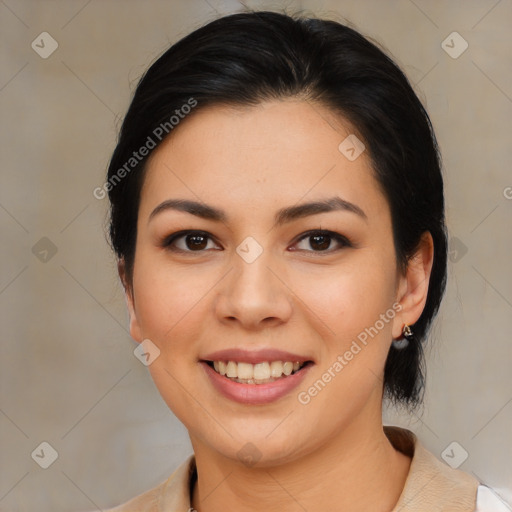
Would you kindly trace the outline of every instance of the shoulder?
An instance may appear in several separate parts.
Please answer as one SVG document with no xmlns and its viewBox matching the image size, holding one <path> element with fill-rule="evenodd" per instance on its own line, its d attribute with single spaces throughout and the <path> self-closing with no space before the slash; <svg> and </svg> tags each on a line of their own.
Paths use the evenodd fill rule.
<svg viewBox="0 0 512 512">
<path fill-rule="evenodd" d="M 468 473 L 451 467 L 438 459 L 434 454 L 427 450 L 413 433 L 403 428 L 386 426 L 385 432 L 394 447 L 411 458 L 410 470 L 401 496 L 394 511 L 443 510 L 466 512 L 510 512 L 510 507 L 500 500 L 493 491 Z"/>
<path fill-rule="evenodd" d="M 194 455 L 190 455 L 171 475 L 168 479 L 155 487 L 133 498 L 127 502 L 116 507 L 104 510 L 104 512 L 160 512 L 163 510 L 182 510 L 186 512 L 190 509 L 190 498 L 191 486 L 195 477 L 195 459 Z"/>
<path fill-rule="evenodd" d="M 419 442 L 418 438 L 410 431 L 395 427 L 386 427 L 385 432 L 395 448 L 411 457 L 411 464 L 404 488 L 394 511 L 426 511 L 449 510 L 453 512 L 474 512 L 475 508 L 477 491 L 479 483 L 474 477 L 460 470 L 452 468 L 438 459 Z"/>
<path fill-rule="evenodd" d="M 113 508 L 106 509 L 104 512 L 159 512 L 159 504 L 160 498 L 167 483 L 166 481 L 153 488 L 133 498 L 127 502 Z"/>
<path fill-rule="evenodd" d="M 510 507 L 508 506 L 497 497 L 490 488 L 484 485 L 479 485 L 477 495 L 477 500 L 475 512 L 510 512 Z"/>
</svg>

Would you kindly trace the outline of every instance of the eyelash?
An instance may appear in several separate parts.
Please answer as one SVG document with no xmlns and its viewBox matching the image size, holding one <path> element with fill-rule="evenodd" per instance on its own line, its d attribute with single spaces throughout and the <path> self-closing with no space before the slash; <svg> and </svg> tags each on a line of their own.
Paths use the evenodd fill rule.
<svg viewBox="0 0 512 512">
<path fill-rule="evenodd" d="M 299 249 L 301 251 L 311 252 L 321 254 L 330 254 L 344 248 L 353 246 L 349 240 L 344 236 L 338 233 L 331 231 L 318 229 L 316 230 L 311 230 L 302 234 L 294 244 L 294 245 L 299 243 L 305 239 L 310 238 L 316 235 L 327 236 L 339 243 L 341 247 L 337 249 L 333 250 L 328 249 L 319 251 Z M 196 253 L 200 254 L 206 252 L 206 249 L 196 251 L 190 250 L 185 250 L 177 248 L 172 245 L 176 241 L 189 235 L 194 235 L 206 237 L 210 240 L 214 240 L 210 234 L 204 231 L 194 230 L 183 230 L 166 237 L 161 244 L 162 247 L 172 252 L 181 253 L 188 253 L 192 254 Z"/>
</svg>

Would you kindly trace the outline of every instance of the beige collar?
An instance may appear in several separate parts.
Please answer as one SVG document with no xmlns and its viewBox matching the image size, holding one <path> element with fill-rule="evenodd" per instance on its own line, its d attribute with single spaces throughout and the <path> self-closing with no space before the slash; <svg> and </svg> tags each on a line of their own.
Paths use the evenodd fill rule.
<svg viewBox="0 0 512 512">
<path fill-rule="evenodd" d="M 412 458 L 410 469 L 400 498 L 392 512 L 435 512 L 439 511 L 462 512 L 474 512 L 476 504 L 476 496 L 479 483 L 474 477 L 462 471 L 453 469 L 440 461 L 422 446 L 414 434 L 408 430 L 397 427 L 385 427 L 384 430 L 391 443 L 398 450 Z M 197 476 L 194 455 L 190 455 L 166 481 L 153 489 L 139 496 L 122 506 L 111 510 L 110 512 L 173 512 L 178 511 L 187 512 L 191 510 L 190 497 Z"/>
<path fill-rule="evenodd" d="M 413 433 L 408 430 L 396 427 L 384 427 L 385 432 L 392 445 L 398 450 L 412 458 L 410 469 L 401 495 L 392 512 L 434 512 L 438 511 L 463 512 L 474 512 L 476 505 L 476 498 L 479 482 L 474 477 L 462 471 L 453 469 L 440 461 L 430 452 L 426 450 Z"/>
</svg>

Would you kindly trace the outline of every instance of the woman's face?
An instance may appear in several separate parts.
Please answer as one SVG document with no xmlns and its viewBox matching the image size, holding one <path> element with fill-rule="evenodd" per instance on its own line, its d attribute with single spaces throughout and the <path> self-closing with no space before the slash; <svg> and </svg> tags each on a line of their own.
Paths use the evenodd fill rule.
<svg viewBox="0 0 512 512">
<path fill-rule="evenodd" d="M 362 432 L 380 420 L 384 364 L 392 338 L 399 336 L 405 320 L 401 302 L 406 285 L 397 270 L 389 206 L 374 177 L 366 150 L 354 159 L 349 140 L 339 149 L 340 143 L 353 133 L 349 126 L 324 107 L 299 100 L 272 101 L 247 108 L 209 107 L 184 120 L 150 158 L 141 197 L 133 278 L 133 297 L 128 295 L 131 318 L 131 333 L 136 341 L 151 340 L 144 350 L 158 356 L 148 367 L 164 400 L 189 431 L 195 449 L 271 465 L 314 452 L 348 431 Z M 283 375 L 266 383 L 237 382 L 219 372 L 227 369 L 228 375 L 249 379 Z M 200 203 L 186 211 L 170 202 L 179 200 Z M 277 362 L 306 363 L 296 373 L 287 376 L 292 366 Z"/>
</svg>

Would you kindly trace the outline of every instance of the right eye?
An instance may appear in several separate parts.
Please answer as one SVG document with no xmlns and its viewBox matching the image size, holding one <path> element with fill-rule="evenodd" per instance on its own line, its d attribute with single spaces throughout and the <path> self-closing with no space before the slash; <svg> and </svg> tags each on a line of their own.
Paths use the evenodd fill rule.
<svg viewBox="0 0 512 512">
<path fill-rule="evenodd" d="M 162 244 L 163 247 L 170 251 L 177 252 L 204 252 L 208 247 L 208 241 L 214 241 L 208 232 L 189 230 L 187 231 L 181 231 L 173 234 L 165 238 Z"/>
</svg>

